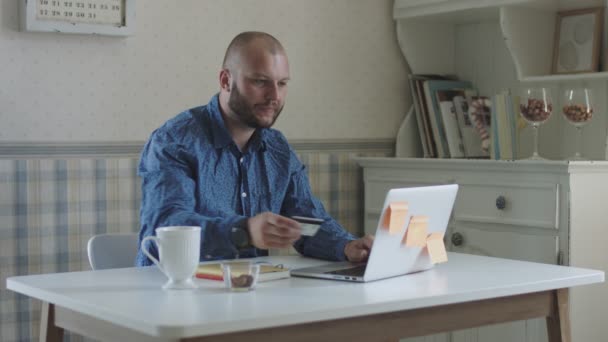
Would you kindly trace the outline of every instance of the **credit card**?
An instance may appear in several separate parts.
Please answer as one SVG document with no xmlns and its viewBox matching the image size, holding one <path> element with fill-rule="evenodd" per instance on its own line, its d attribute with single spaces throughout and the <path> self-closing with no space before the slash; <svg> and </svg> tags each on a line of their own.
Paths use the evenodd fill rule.
<svg viewBox="0 0 608 342">
<path fill-rule="evenodd" d="M 320 226 L 324 221 L 323 219 L 314 218 L 297 216 L 292 216 L 291 218 L 300 223 L 301 229 L 301 235 L 308 236 L 314 236 L 317 232 L 319 230 Z"/>
</svg>

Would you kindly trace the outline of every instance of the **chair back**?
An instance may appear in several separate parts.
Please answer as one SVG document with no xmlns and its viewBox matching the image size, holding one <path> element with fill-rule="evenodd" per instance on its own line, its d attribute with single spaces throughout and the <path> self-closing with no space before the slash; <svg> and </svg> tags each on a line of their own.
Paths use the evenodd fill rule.
<svg viewBox="0 0 608 342">
<path fill-rule="evenodd" d="M 98 270 L 116 268 L 133 267 L 135 264 L 135 260 L 138 249 L 138 234 L 100 234 L 90 238 L 87 245 L 87 251 L 90 264 L 93 270 Z"/>
</svg>

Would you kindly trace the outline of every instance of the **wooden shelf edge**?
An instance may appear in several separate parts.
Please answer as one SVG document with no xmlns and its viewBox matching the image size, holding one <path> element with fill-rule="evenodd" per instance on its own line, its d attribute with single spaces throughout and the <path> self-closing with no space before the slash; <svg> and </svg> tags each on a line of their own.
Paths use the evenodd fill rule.
<svg viewBox="0 0 608 342">
<path fill-rule="evenodd" d="M 490 1 L 470 0 L 460 0 L 456 1 L 440 0 L 435 0 L 424 2 L 412 2 L 408 0 L 396 0 L 393 7 L 393 20 L 406 19 L 414 19 L 424 17 L 434 17 L 432 16 L 447 17 L 454 15 L 458 18 L 459 12 L 479 12 L 481 16 L 492 10 L 498 11 L 500 7 L 507 6 L 522 6 L 548 10 L 555 10 L 556 6 L 555 0 L 494 0 Z"/>
<path fill-rule="evenodd" d="M 568 81 L 574 81 L 597 80 L 604 80 L 608 79 L 608 71 L 601 72 L 586 73 L 570 74 L 558 74 L 538 76 L 531 76 L 523 77 L 519 80 L 523 83 L 548 82 L 554 82 L 556 83 Z"/>
</svg>

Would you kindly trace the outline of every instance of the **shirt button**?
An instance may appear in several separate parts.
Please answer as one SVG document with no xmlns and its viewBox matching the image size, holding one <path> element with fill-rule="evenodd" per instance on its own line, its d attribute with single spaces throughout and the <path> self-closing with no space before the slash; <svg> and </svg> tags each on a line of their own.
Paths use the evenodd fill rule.
<svg viewBox="0 0 608 342">
<path fill-rule="evenodd" d="M 244 160 L 244 159 L 242 156 L 239 160 L 240 163 L 242 164 Z"/>
<path fill-rule="evenodd" d="M 244 198 L 247 197 L 247 193 L 245 192 L 244 192 L 240 195 Z"/>
</svg>

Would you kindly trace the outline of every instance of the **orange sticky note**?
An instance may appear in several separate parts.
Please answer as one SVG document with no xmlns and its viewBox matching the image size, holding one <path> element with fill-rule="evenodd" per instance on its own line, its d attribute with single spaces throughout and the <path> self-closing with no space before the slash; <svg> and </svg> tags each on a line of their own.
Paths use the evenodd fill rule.
<svg viewBox="0 0 608 342">
<path fill-rule="evenodd" d="M 427 231 L 429 219 L 428 216 L 417 215 L 411 217 L 407 230 L 403 240 L 402 239 L 402 244 L 404 244 L 408 247 L 425 247 L 426 245 Z"/>
<path fill-rule="evenodd" d="M 427 238 L 427 247 L 432 263 L 440 263 L 447 262 L 447 254 L 445 246 L 443 240 L 443 233 L 431 233 Z"/>
<path fill-rule="evenodd" d="M 386 210 L 383 225 L 384 227 L 389 229 L 389 234 L 395 234 L 399 233 L 405 222 L 406 217 L 408 212 L 408 202 L 397 202 L 389 204 Z"/>
</svg>

